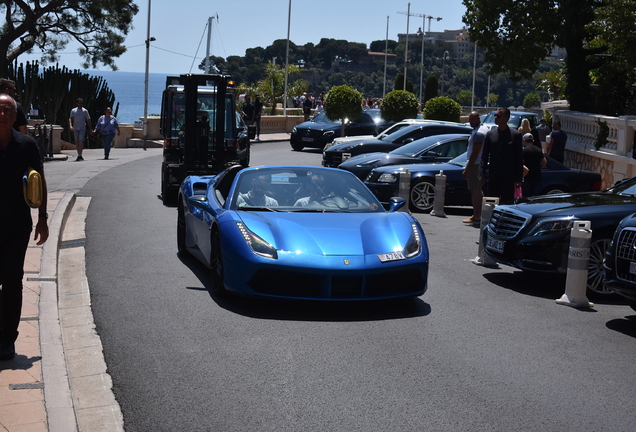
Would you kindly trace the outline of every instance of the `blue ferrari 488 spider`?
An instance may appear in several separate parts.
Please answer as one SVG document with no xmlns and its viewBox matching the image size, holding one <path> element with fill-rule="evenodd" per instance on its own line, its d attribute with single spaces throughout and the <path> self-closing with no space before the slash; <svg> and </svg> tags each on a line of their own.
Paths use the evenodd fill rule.
<svg viewBox="0 0 636 432">
<path fill-rule="evenodd" d="M 388 212 L 364 184 L 351 173 L 331 168 L 295 166 L 279 166 L 248 168 L 233 166 L 215 176 L 189 176 L 182 183 L 179 194 L 177 230 L 178 248 L 181 255 L 191 254 L 211 269 L 214 280 L 214 290 L 218 295 L 229 291 L 249 296 L 327 300 L 355 300 L 418 296 L 426 291 L 428 271 L 428 248 L 424 234 L 419 224 L 410 214 L 396 211 L 406 203 L 403 199 L 394 198 Z"/>
</svg>

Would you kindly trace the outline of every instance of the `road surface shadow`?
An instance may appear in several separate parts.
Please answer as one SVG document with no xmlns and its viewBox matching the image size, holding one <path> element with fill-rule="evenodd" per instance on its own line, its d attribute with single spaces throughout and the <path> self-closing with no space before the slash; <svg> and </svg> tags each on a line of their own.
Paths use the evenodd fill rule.
<svg viewBox="0 0 636 432">
<path fill-rule="evenodd" d="M 557 275 L 548 273 L 515 271 L 509 272 L 500 272 L 493 273 L 485 273 L 483 276 L 490 282 L 503 288 L 525 295 L 542 298 L 555 300 L 559 298 L 565 293 L 566 279 L 566 275 Z M 617 305 L 624 304 L 621 298 L 615 295 L 592 295 L 588 292 L 586 295 L 590 301 L 600 304 L 613 305 Z M 502 266 L 503 270 L 507 266 Z"/>
<path fill-rule="evenodd" d="M 633 338 L 636 338 L 636 315 L 631 315 L 623 318 L 618 318 L 607 322 L 606 327 L 611 330 L 624 334 Z"/>
<path fill-rule="evenodd" d="M 324 301 L 273 299 L 254 299 L 232 294 L 221 296 L 214 294 L 214 281 L 209 269 L 192 256 L 178 256 L 182 263 L 189 268 L 201 283 L 202 287 L 185 287 L 189 290 L 200 291 L 207 291 L 213 301 L 223 308 L 237 314 L 262 319 L 308 321 L 368 321 L 401 319 L 428 316 L 431 312 L 431 306 L 419 298 L 409 298 L 382 300 L 344 301 Z"/>
</svg>

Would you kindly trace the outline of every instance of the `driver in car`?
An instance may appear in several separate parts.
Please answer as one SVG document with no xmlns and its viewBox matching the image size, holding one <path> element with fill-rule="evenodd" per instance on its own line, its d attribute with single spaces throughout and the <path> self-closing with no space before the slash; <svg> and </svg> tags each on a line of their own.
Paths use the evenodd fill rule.
<svg viewBox="0 0 636 432">
<path fill-rule="evenodd" d="M 250 184 L 251 188 L 247 193 L 239 193 L 237 200 L 237 206 L 240 207 L 250 206 L 265 207 L 276 207 L 279 205 L 276 199 L 275 199 L 265 194 L 271 183 L 269 175 L 260 175 L 253 178 L 252 179 Z"/>
<path fill-rule="evenodd" d="M 307 184 L 307 188 L 309 191 L 309 196 L 304 197 L 297 200 L 294 206 L 306 206 L 313 202 L 315 203 L 319 203 L 325 199 L 329 195 L 325 189 L 325 181 L 323 176 L 313 174 L 310 178 L 310 180 Z"/>
</svg>

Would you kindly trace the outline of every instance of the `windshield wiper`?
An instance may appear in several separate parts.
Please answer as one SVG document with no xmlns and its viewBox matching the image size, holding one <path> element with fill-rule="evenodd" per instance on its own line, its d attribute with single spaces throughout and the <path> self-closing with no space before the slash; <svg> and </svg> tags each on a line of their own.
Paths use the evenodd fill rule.
<svg viewBox="0 0 636 432">
<path fill-rule="evenodd" d="M 238 207 L 237 210 L 250 211 L 262 211 L 279 212 L 280 210 L 268 207 L 246 206 L 241 206 L 243 207 Z"/>
</svg>

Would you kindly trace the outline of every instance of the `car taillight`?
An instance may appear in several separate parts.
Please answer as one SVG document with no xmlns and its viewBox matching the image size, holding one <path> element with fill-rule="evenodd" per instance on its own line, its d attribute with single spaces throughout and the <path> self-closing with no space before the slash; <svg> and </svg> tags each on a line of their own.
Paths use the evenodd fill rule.
<svg viewBox="0 0 636 432">
<path fill-rule="evenodd" d="M 602 181 L 600 180 L 595 182 L 594 182 L 592 186 L 592 190 L 601 190 L 602 186 Z"/>
</svg>

